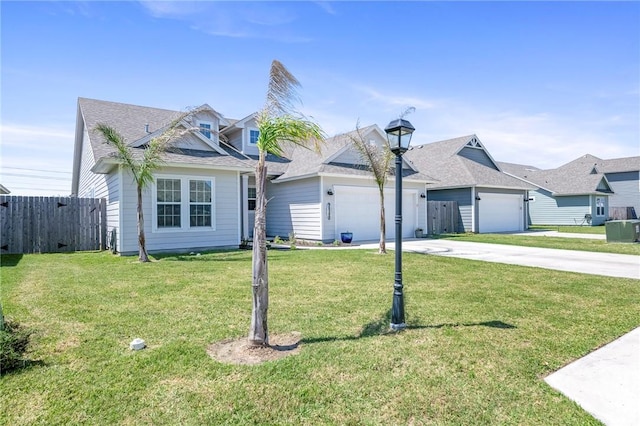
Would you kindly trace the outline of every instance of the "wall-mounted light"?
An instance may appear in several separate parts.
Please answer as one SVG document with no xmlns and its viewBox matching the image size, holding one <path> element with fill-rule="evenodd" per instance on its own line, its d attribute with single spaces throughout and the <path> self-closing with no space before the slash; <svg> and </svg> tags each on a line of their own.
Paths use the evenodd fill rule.
<svg viewBox="0 0 640 426">
<path fill-rule="evenodd" d="M 334 195 L 333 189 L 328 189 L 327 191 L 327 195 Z"/>
<path fill-rule="evenodd" d="M 426 194 L 425 193 L 421 193 L 420 196 L 420 198 L 424 198 L 422 199 L 426 198 Z"/>
</svg>

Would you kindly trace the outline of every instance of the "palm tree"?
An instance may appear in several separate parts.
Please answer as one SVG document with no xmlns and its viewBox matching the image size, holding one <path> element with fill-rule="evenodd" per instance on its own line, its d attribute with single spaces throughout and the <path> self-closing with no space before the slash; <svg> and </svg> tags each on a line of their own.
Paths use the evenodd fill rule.
<svg viewBox="0 0 640 426">
<path fill-rule="evenodd" d="M 153 172 L 159 168 L 163 162 L 162 154 L 182 135 L 193 130 L 189 127 L 181 130 L 184 125 L 184 119 L 200 110 L 200 109 L 181 114 L 169 124 L 165 130 L 158 136 L 151 139 L 145 147 L 141 159 L 136 153 L 137 149 L 128 145 L 124 137 L 115 128 L 103 123 L 97 124 L 94 129 L 105 138 L 106 143 L 115 147 L 119 158 L 125 167 L 130 171 L 137 188 L 137 226 L 139 257 L 139 262 L 149 262 L 144 231 L 144 222 L 142 196 L 143 191 L 153 180 Z"/>
<path fill-rule="evenodd" d="M 271 65 L 269 81 L 265 106 L 257 115 L 257 125 L 259 132 L 257 144 L 259 156 L 255 171 L 256 185 L 256 202 L 253 240 L 252 265 L 253 276 L 252 283 L 252 293 L 253 299 L 251 325 L 248 340 L 251 345 L 264 346 L 269 344 L 267 320 L 268 300 L 268 275 L 266 237 L 266 209 L 267 203 L 265 190 L 267 174 L 266 157 L 267 153 L 282 156 L 286 145 L 290 144 L 319 150 L 324 135 L 319 125 L 308 119 L 296 110 L 294 104 L 298 100 L 297 91 L 300 83 L 284 66 L 281 62 L 274 60 Z"/>
<path fill-rule="evenodd" d="M 379 190 L 380 212 L 380 237 L 378 254 L 387 254 L 385 241 L 386 236 L 384 189 L 387 179 L 393 154 L 385 142 L 380 146 L 366 142 L 358 123 L 357 122 L 355 133 L 348 134 L 351 141 L 363 160 L 370 170 L 373 176 Z"/>
</svg>

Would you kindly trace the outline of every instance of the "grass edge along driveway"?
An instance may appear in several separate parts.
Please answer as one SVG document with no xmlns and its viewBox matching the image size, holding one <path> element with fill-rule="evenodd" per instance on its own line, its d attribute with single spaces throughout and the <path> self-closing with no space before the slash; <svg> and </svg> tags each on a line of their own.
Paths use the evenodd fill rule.
<svg viewBox="0 0 640 426">
<path fill-rule="evenodd" d="M 33 362 L 24 369 L 1 376 L 0 424 L 548 424 L 599 424 L 590 415 L 544 383 L 542 377 L 636 327 L 640 292 L 637 280 L 611 278 L 406 253 L 403 257 L 408 330 L 398 334 L 386 334 L 393 282 L 393 255 L 381 256 L 367 250 L 295 250 L 270 252 L 270 332 L 301 331 L 303 339 L 299 355 L 253 367 L 220 364 L 207 357 L 205 347 L 212 342 L 247 335 L 251 305 L 250 252 L 238 251 L 166 256 L 151 264 L 140 264 L 132 258 L 100 253 L 2 256 L 2 302 L 6 315 L 35 330 L 29 357 Z M 150 346 L 141 352 L 131 352 L 127 345 L 134 337 L 144 338 Z"/>
</svg>

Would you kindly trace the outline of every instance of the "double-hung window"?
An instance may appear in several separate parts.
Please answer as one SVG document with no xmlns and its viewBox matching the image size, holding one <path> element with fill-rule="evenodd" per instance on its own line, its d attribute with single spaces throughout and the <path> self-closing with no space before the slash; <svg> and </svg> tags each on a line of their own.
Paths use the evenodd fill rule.
<svg viewBox="0 0 640 426">
<path fill-rule="evenodd" d="M 199 123 L 200 132 L 206 137 L 209 139 L 211 139 L 211 124 L 209 123 L 201 123 L 203 122 Z"/>
<path fill-rule="evenodd" d="M 212 193 L 211 182 L 206 180 L 189 180 L 189 191 L 190 227 L 210 227 L 212 222 Z"/>
<path fill-rule="evenodd" d="M 258 141 L 259 135 L 259 130 L 255 129 L 250 129 L 249 132 L 249 144 L 252 145 L 256 145 Z"/>
<path fill-rule="evenodd" d="M 248 190 L 248 194 L 247 198 L 248 200 L 248 210 L 251 211 L 255 211 L 256 205 L 256 188 L 254 187 L 248 187 L 247 190 Z"/>
<path fill-rule="evenodd" d="M 605 216 L 605 205 L 604 198 L 600 197 L 597 197 L 596 200 L 596 216 Z"/>
<path fill-rule="evenodd" d="M 181 183 L 180 179 L 163 179 L 159 178 L 157 181 L 157 228 L 181 228 Z"/>
<path fill-rule="evenodd" d="M 215 228 L 214 203 L 214 178 L 194 178 L 160 177 L 156 179 L 154 211 L 155 215 L 155 230 L 169 230 L 171 229 L 187 231 L 191 229 Z"/>
</svg>

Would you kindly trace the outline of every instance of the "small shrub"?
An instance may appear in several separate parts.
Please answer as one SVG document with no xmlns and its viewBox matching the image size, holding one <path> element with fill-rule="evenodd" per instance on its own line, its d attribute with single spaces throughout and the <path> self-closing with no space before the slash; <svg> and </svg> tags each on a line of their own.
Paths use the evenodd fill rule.
<svg viewBox="0 0 640 426">
<path fill-rule="evenodd" d="M 17 321 L 5 320 L 3 329 L 0 330 L 0 375 L 19 366 L 24 362 L 23 355 L 27 348 L 31 334 L 31 332 L 23 327 Z"/>
<path fill-rule="evenodd" d="M 317 241 L 316 244 L 316 246 L 323 246 L 323 242 L 321 241 Z"/>
<path fill-rule="evenodd" d="M 277 234 L 273 239 L 273 243 L 276 244 L 282 244 L 284 242 Z"/>
<path fill-rule="evenodd" d="M 291 232 L 293 233 L 289 233 L 289 241 L 290 249 L 294 250 L 295 248 L 296 250 L 296 238 L 295 233 Z"/>
<path fill-rule="evenodd" d="M 337 239 L 335 241 L 334 239 L 333 245 L 335 246 L 339 246 L 341 245 L 341 241 Z"/>
</svg>

